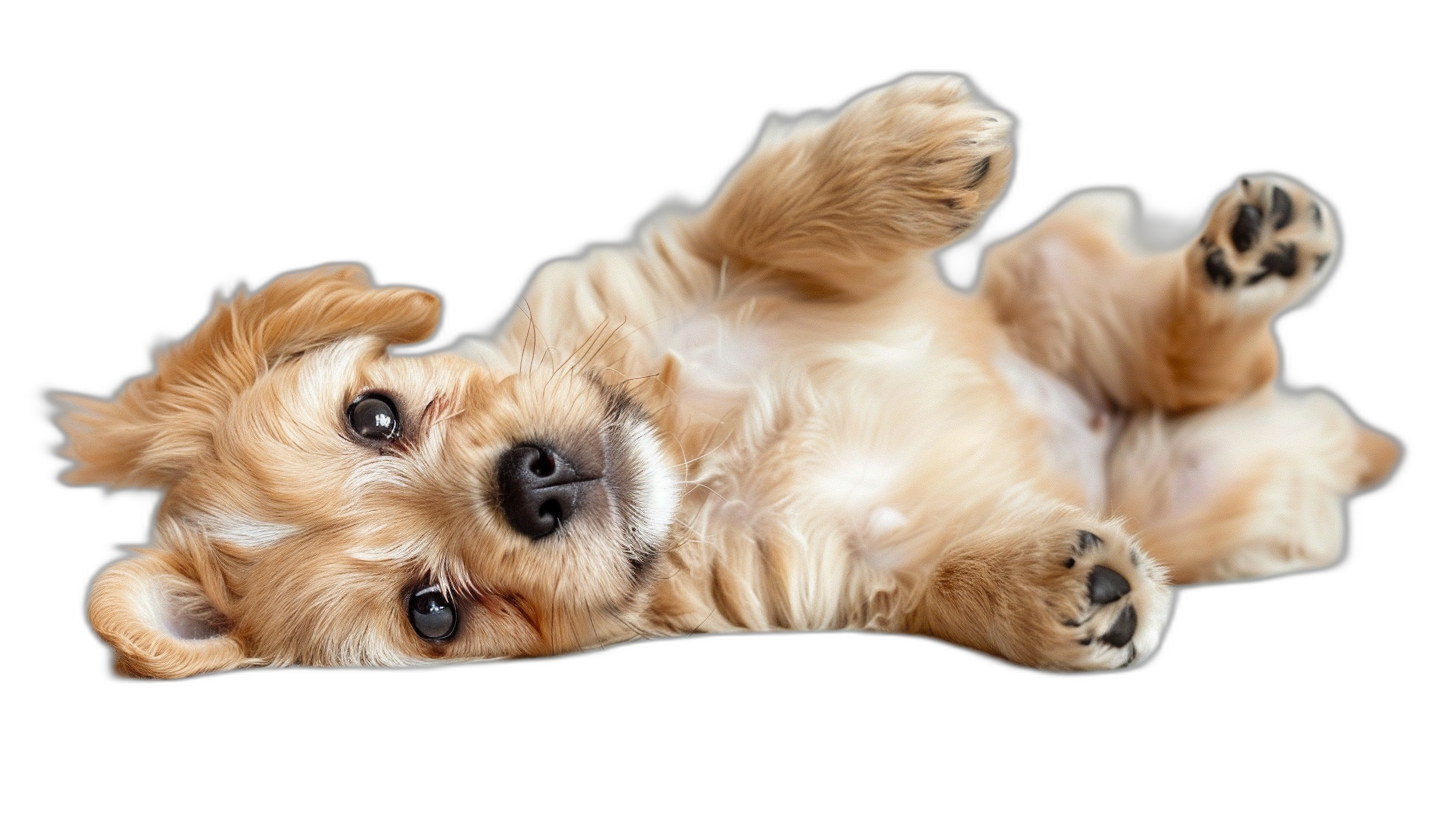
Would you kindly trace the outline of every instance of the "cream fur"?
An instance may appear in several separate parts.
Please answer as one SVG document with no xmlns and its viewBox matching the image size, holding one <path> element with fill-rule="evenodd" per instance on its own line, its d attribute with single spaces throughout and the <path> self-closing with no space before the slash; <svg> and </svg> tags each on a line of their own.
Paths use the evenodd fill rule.
<svg viewBox="0 0 1456 816">
<path fill-rule="evenodd" d="M 104 571 L 93 590 L 92 619 L 127 673 L 167 677 L 253 664 L 400 665 L 432 660 L 547 654 L 635 638 L 708 631 L 852 628 L 930 634 L 1034 666 L 1065 669 L 1115 668 L 1145 659 L 1156 647 L 1172 604 L 1166 576 L 1185 581 L 1264 574 L 1324 564 L 1339 553 L 1341 497 L 1388 474 L 1399 450 L 1326 397 L 1284 395 L 1268 385 L 1278 367 L 1268 322 L 1318 280 L 1314 257 L 1334 252 L 1333 219 L 1313 216 L 1317 198 L 1285 178 L 1242 183 L 1216 204 L 1204 234 L 1184 251 L 1150 256 L 1131 247 L 1128 202 L 1108 193 L 1078 199 L 989 254 L 980 292 L 955 293 L 938 282 L 929 253 L 972 229 L 1010 178 L 1010 117 L 977 100 L 959 77 L 912 77 L 860 97 L 836 115 L 774 126 L 704 211 L 651 223 L 633 245 L 543 267 L 499 335 L 429 357 L 390 357 L 386 346 L 420 340 L 434 329 L 438 303 L 422 291 L 374 288 L 362 268 L 336 266 L 292 274 L 219 306 L 193 336 L 159 356 L 157 374 L 133 382 L 112 402 L 74 398 L 65 417 L 74 480 L 165 489 L 154 546 Z M 598 468 L 604 497 L 537 542 L 518 533 L 503 515 L 495 465 L 512 446 L 545 439 Z M 431 642 L 413 632 L 404 601 L 420 585 L 439 586 L 459 616 L 453 638 Z M 360 394 L 385 394 L 399 410 L 400 437 L 378 445 L 350 436 L 346 410 Z M 1293 241 L 1294 273 L 1244 287 L 1266 253 Z M 1244 206 L 1269 211 L 1250 248 L 1228 244 Z M 1205 258 L 1218 247 L 1240 288 L 1214 286 Z M 1294 225 L 1275 226 L 1276 195 L 1290 198 Z"/>
</svg>

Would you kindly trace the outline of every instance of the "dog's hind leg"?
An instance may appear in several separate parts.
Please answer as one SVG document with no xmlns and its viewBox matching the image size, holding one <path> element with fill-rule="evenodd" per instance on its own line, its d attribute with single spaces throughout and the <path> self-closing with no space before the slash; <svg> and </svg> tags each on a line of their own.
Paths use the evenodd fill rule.
<svg viewBox="0 0 1456 816">
<path fill-rule="evenodd" d="M 1009 178 L 1011 162 L 1010 117 L 974 99 L 968 84 L 960 77 L 912 76 L 856 99 L 831 118 L 807 116 L 791 123 L 769 121 L 757 146 L 730 177 L 698 222 L 704 255 L 726 258 L 733 268 L 778 270 L 811 292 L 834 295 L 871 293 L 903 271 L 895 262 L 910 253 L 925 252 L 949 243 L 971 229 L 998 197 Z"/>
<path fill-rule="evenodd" d="M 1281 177 L 1248 177 L 1217 200 L 1200 235 L 1184 249 L 1159 254 L 1142 251 L 1132 235 L 1136 206 L 1129 193 L 1104 190 L 1079 194 L 1025 232 L 987 251 L 980 289 L 1020 353 L 1076 385 L 1088 397 L 1104 405 L 1180 412 L 1218 404 L 1251 392 L 1275 378 L 1279 361 L 1270 325 L 1275 315 L 1307 294 L 1327 273 L 1339 239 L 1330 209 L 1302 186 Z"/>
<path fill-rule="evenodd" d="M 1182 583 L 1269 575 L 1327 565 L 1340 557 L 1344 535 L 1343 499 L 1384 479 L 1394 467 L 1400 451 L 1394 440 L 1359 423 L 1340 402 L 1323 392 L 1290 394 L 1271 387 L 1224 405 L 1173 419 L 1153 411 L 1132 419 L 1109 458 L 1109 513 L 1124 517 L 1148 552 L 1168 568 L 1174 580 Z"/>
<path fill-rule="evenodd" d="M 1033 667 L 1059 669 L 1107 669 L 1128 666 L 1150 655 L 1159 641 L 1171 607 L 1171 594 L 1161 568 L 1144 554 L 1118 523 L 1052 500 L 1032 501 L 1024 494 L 1008 498 L 999 518 L 990 519 L 972 531 L 960 529 L 928 576 L 905 622 L 904 631 L 938 637 Z"/>
</svg>

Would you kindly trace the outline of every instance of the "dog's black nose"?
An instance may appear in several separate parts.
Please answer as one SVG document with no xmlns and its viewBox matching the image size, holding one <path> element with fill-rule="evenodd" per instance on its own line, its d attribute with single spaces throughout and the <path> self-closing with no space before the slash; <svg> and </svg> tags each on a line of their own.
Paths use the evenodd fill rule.
<svg viewBox="0 0 1456 816">
<path fill-rule="evenodd" d="M 509 523 L 515 530 L 532 539 L 539 539 L 552 533 L 576 511 L 583 498 L 583 487 L 599 477 L 581 473 L 564 457 L 550 447 L 539 444 L 524 444 L 508 450 L 500 459 L 497 468 L 500 505 Z"/>
</svg>

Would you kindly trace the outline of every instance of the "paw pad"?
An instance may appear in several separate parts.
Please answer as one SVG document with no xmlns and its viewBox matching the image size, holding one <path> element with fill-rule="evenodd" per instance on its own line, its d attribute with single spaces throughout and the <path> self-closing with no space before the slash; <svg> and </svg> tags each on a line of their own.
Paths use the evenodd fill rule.
<svg viewBox="0 0 1456 816">
<path fill-rule="evenodd" d="M 1135 607 L 1129 605 L 1124 607 L 1111 628 L 1100 638 L 1102 642 L 1106 643 L 1116 648 L 1121 648 L 1127 645 L 1132 639 L 1137 627 L 1137 613 Z"/>
<path fill-rule="evenodd" d="M 1269 279 L 1295 280 L 1308 270 L 1307 280 L 1320 272 L 1331 255 L 1336 239 L 1332 225 L 1328 223 L 1321 206 L 1307 190 L 1284 179 L 1245 179 L 1216 204 L 1207 229 L 1198 244 L 1203 256 L 1198 264 L 1202 275 L 1212 288 L 1226 290 L 1257 286 Z"/>
<path fill-rule="evenodd" d="M 1088 578 L 1088 590 L 1091 601 L 1095 604 L 1106 604 L 1119 599 L 1126 595 L 1131 589 L 1129 582 L 1120 574 L 1108 567 L 1097 565 L 1091 571 Z"/>
<path fill-rule="evenodd" d="M 1166 590 L 1157 589 L 1158 578 L 1145 574 L 1136 546 L 1124 540 L 1107 540 L 1089 531 L 1078 530 L 1071 545 L 1072 556 L 1062 563 L 1069 570 L 1079 567 L 1086 570 L 1085 579 L 1077 583 L 1082 589 L 1078 602 L 1081 608 L 1078 618 L 1064 621 L 1064 626 L 1076 630 L 1074 642 L 1083 649 L 1082 665 L 1106 668 L 1129 666 L 1138 659 L 1139 651 L 1134 642 L 1139 635 L 1140 618 L 1138 606 L 1151 603 L 1152 626 L 1159 629 L 1166 611 Z M 1145 637 L 1141 642 L 1146 651 L 1150 640 Z M 1152 595 L 1148 593 L 1150 581 L 1153 587 Z"/>
</svg>

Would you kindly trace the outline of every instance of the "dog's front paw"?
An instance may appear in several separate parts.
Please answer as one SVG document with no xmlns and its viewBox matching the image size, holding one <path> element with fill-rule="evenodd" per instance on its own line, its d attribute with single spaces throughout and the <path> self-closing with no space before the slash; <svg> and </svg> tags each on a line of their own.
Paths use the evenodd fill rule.
<svg viewBox="0 0 1456 816">
<path fill-rule="evenodd" d="M 1271 176 L 1245 177 L 1219 199 L 1199 240 L 1189 250 L 1190 275 L 1217 297 L 1228 297 L 1243 310 L 1280 309 L 1302 296 L 1328 271 L 1339 240 L 1330 210 L 1305 188 L 1285 178 Z"/>
<path fill-rule="evenodd" d="M 974 226 L 1001 193 L 1009 179 L 1011 164 L 1011 117 L 975 98 L 965 80 L 951 76 L 912 76 L 873 93 L 848 107 L 833 129 L 827 145 L 842 165 L 828 182 L 870 193 L 869 228 L 900 230 L 916 244 L 930 247 L 949 241 Z"/>
<path fill-rule="evenodd" d="M 845 291 L 860 295 L 881 287 L 887 265 L 908 253 L 937 249 L 972 229 L 1000 195 L 1011 175 L 1011 117 L 973 96 L 968 81 L 954 76 L 912 76 L 854 99 L 836 116 L 808 115 L 792 121 L 771 120 L 753 154 L 744 162 L 704 215 L 705 236 L 718 252 L 753 263 L 811 273 L 815 290 Z M 857 273 L 876 268 L 875 275 Z"/>
</svg>

